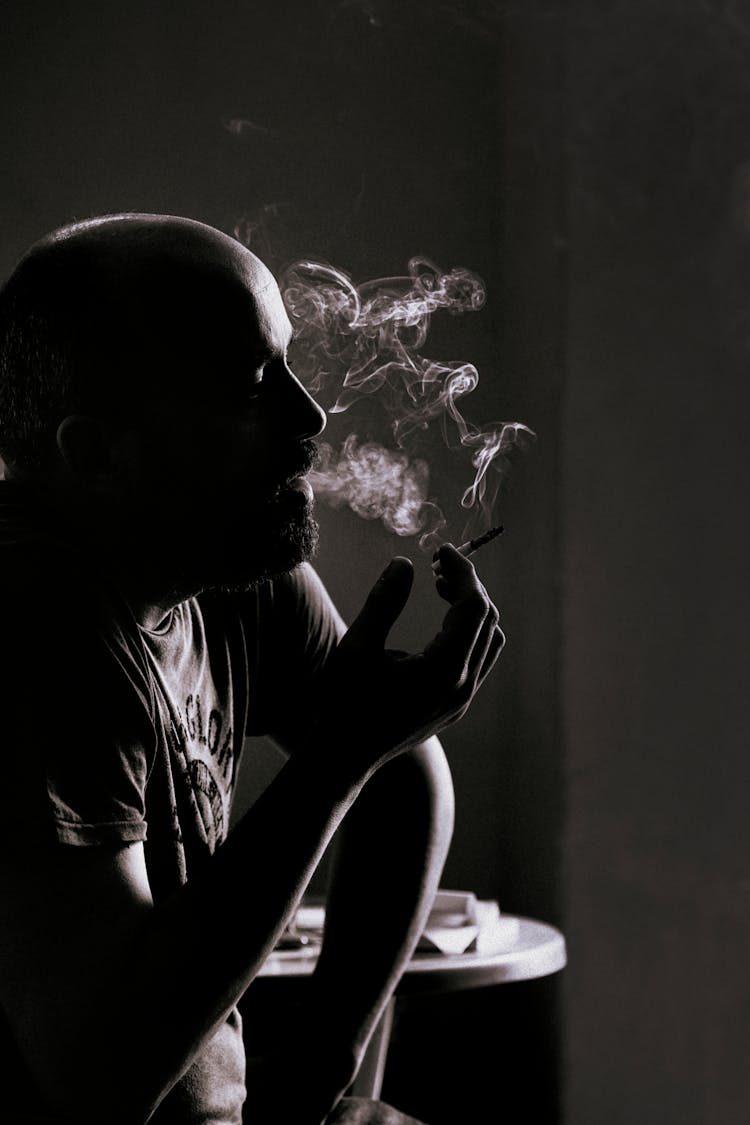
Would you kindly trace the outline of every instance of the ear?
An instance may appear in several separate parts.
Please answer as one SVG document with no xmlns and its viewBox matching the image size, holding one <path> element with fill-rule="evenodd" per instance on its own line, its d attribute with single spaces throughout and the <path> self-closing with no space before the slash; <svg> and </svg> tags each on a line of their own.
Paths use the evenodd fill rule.
<svg viewBox="0 0 750 1125">
<path fill-rule="evenodd" d="M 82 486 L 98 491 L 110 487 L 120 475 L 120 461 L 117 442 L 111 426 L 102 419 L 93 416 L 76 414 L 68 416 L 58 426 L 56 437 L 57 448 L 68 470 Z"/>
</svg>

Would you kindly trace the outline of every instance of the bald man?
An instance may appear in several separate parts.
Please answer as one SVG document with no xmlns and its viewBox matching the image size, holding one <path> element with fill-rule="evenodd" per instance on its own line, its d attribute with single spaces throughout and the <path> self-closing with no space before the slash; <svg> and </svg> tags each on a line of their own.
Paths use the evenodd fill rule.
<svg viewBox="0 0 750 1125">
<path fill-rule="evenodd" d="M 345 1098 L 373 1029 L 417 942 L 442 871 L 452 832 L 452 781 L 436 733 L 462 715 L 504 645 L 497 614 L 471 563 L 448 544 L 441 548 L 437 593 L 449 604 L 442 629 L 420 654 L 396 654 L 384 644 L 409 595 L 412 573 L 408 559 L 392 559 L 348 631 L 309 562 L 317 539 L 307 474 L 326 418 L 287 365 L 291 329 L 276 283 L 264 264 L 236 241 L 203 223 L 167 216 L 119 214 L 64 227 L 30 248 L 0 292 L 0 453 L 7 469 L 0 487 L 0 622 L 3 806 L 0 829 L 0 1118 L 4 1125 L 142 1125 L 320 1125 L 321 1121 L 393 1122 L 407 1120 L 389 1106 Z M 238 1003 L 288 924 L 334 832 L 339 840 L 327 904 L 328 930 L 306 1005 L 286 1027 L 270 1027 L 262 1050 L 246 1058 Z M 228 822 L 240 754 L 247 733 L 272 737 L 288 756 L 281 772 L 230 833 Z M 373 928 L 367 905 L 374 895 L 387 905 Z M 350 971 L 353 942 L 365 971 Z"/>
</svg>

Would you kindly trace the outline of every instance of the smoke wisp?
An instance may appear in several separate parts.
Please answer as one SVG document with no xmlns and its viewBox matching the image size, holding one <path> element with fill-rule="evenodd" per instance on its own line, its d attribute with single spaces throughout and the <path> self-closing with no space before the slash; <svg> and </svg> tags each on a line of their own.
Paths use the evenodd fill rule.
<svg viewBox="0 0 750 1125">
<path fill-rule="evenodd" d="M 338 450 L 323 442 L 320 463 L 310 477 L 317 496 L 336 507 L 346 504 L 364 519 L 380 518 L 396 535 L 419 535 L 422 548 L 431 550 L 446 522 L 441 506 L 430 494 L 430 474 L 427 460 L 415 454 L 414 445 L 433 423 L 440 426 L 446 445 L 467 456 L 473 468 L 473 478 L 462 494 L 461 505 L 489 521 L 501 480 L 510 465 L 510 456 L 535 434 L 520 422 L 494 422 L 480 428 L 467 420 L 457 404 L 478 386 L 477 367 L 465 361 L 437 361 L 422 355 L 434 313 L 442 311 L 455 316 L 481 309 L 486 299 L 485 288 L 479 276 L 461 267 L 445 273 L 424 256 L 411 259 L 406 276 L 376 279 L 357 285 L 341 270 L 320 262 L 298 261 L 282 273 L 279 286 L 295 331 L 294 371 L 314 396 L 330 401 L 328 414 L 339 415 L 366 397 L 386 414 L 394 449 L 350 433 Z"/>
</svg>

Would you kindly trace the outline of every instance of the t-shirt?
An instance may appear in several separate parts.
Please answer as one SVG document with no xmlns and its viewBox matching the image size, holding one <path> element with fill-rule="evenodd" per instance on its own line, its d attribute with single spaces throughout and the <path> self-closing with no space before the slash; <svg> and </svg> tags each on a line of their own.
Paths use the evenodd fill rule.
<svg viewBox="0 0 750 1125">
<path fill-rule="evenodd" d="M 206 593 L 179 603 L 155 632 L 141 628 L 117 590 L 102 582 L 90 564 L 13 483 L 0 484 L 0 758 L 5 790 L 0 821 L 0 848 L 41 848 L 120 845 L 142 840 L 153 898 L 157 904 L 196 874 L 226 837 L 236 777 L 246 734 L 268 735 L 290 751 L 303 738 L 318 675 L 343 626 L 319 578 L 308 563 L 248 594 Z M 240 1016 L 236 1008 L 151 1118 L 154 1125 L 240 1125 L 244 1096 L 244 1051 Z M 0 1121 L 51 1125 L 0 1010 Z"/>
</svg>

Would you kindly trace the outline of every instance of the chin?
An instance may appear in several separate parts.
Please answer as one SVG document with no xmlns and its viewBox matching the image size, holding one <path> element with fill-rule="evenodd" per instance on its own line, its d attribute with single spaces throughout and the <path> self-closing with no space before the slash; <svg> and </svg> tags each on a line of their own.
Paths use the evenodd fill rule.
<svg viewBox="0 0 750 1125">
<path fill-rule="evenodd" d="M 253 529 L 252 541 L 245 537 L 243 543 L 237 545 L 237 550 L 229 551 L 217 566 L 216 575 L 221 570 L 221 579 L 211 581 L 206 587 L 232 592 L 245 592 L 256 588 L 266 581 L 282 576 L 314 557 L 317 547 L 319 534 L 318 523 L 307 513 L 304 519 L 298 518 L 279 524 L 277 520 L 274 525 Z"/>
</svg>

